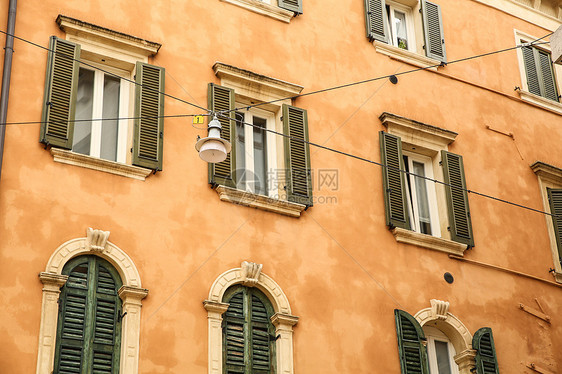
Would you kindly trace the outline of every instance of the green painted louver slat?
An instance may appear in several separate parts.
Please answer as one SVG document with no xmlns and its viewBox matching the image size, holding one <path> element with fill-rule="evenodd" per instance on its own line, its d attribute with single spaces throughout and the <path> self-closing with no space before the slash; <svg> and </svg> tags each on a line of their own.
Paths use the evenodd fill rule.
<svg viewBox="0 0 562 374">
<path fill-rule="evenodd" d="M 46 73 L 40 136 L 40 142 L 54 146 L 71 150 L 74 125 L 75 106 L 77 91 L 80 51 L 80 45 L 52 36 L 50 40 Z"/>
<path fill-rule="evenodd" d="M 278 0 L 278 5 L 280 8 L 292 11 L 298 14 L 302 14 L 303 10 L 302 6 L 303 0 Z"/>
<path fill-rule="evenodd" d="M 270 359 L 271 355 L 270 350 L 270 344 L 269 319 L 266 307 L 257 295 L 251 295 L 251 313 L 252 329 L 251 333 L 252 345 L 252 350 L 251 354 L 252 366 L 255 371 L 268 371 L 270 368 Z"/>
<path fill-rule="evenodd" d="M 446 151 L 441 151 L 444 178 L 444 182 L 451 186 L 445 186 L 446 196 L 448 205 L 449 219 L 449 227 L 451 235 L 451 239 L 460 243 L 467 244 L 468 247 L 474 247 L 474 242 L 471 219 L 468 201 L 468 196 L 462 156 Z"/>
<path fill-rule="evenodd" d="M 442 19 L 441 10 L 439 5 L 425 0 L 421 0 L 421 5 L 423 25 L 425 40 L 425 50 L 428 57 L 436 59 L 443 62 L 447 62 Z"/>
<path fill-rule="evenodd" d="M 135 79 L 136 83 L 135 94 L 135 113 L 133 141 L 133 165 L 156 170 L 162 170 L 163 145 L 164 117 L 164 90 L 165 72 L 164 68 L 159 67 L 139 62 L 137 62 Z"/>
<path fill-rule="evenodd" d="M 389 43 L 388 21 L 386 15 L 385 0 L 365 0 L 365 15 L 367 36 L 370 41 L 377 40 L 385 43 Z"/>
<path fill-rule="evenodd" d="M 284 143 L 286 163 L 286 177 L 288 200 L 294 202 L 309 206 L 313 206 L 312 181 L 310 156 L 308 126 L 307 111 L 303 109 L 284 104 L 282 108 L 283 118 L 284 134 L 290 136 L 284 138 Z"/>
<path fill-rule="evenodd" d="M 415 318 L 406 312 L 401 310 L 395 309 L 395 319 L 397 334 L 400 361 L 402 374 L 429 374 L 429 369 L 426 349 L 424 344 L 425 336 L 421 327 Z"/>
<path fill-rule="evenodd" d="M 558 250 L 560 263 L 562 266 L 562 189 L 553 189 L 547 188 L 547 192 L 550 206 L 551 213 L 555 216 L 552 216 L 553 223 Z"/>
<path fill-rule="evenodd" d="M 235 157 L 236 153 L 236 143 L 234 138 L 235 130 L 235 114 L 233 111 L 235 108 L 235 97 L 234 90 L 229 88 L 211 83 L 208 84 L 208 109 L 214 112 L 225 111 L 231 111 L 225 116 L 219 116 L 218 119 L 221 124 L 221 137 L 231 143 L 231 151 L 227 156 L 225 160 L 219 163 L 209 163 L 209 183 L 214 186 L 218 185 L 222 185 L 234 188 L 236 179 L 236 171 L 235 169 L 236 161 Z"/>
<path fill-rule="evenodd" d="M 539 80 L 537 68 L 535 62 L 534 51 L 534 47 L 525 46 L 521 48 L 522 52 L 523 58 L 525 68 L 528 88 L 529 92 L 537 95 L 541 95 L 541 92 Z"/>
<path fill-rule="evenodd" d="M 116 270 L 106 261 L 95 256 L 82 256 L 69 261 L 63 269 L 63 273 L 69 277 L 61 293 L 60 299 L 59 320 L 57 331 L 57 344 L 55 350 L 54 373 L 70 373 L 117 374 L 119 370 L 121 323 L 118 318 L 121 307 L 121 301 L 117 294 L 117 290 L 121 287 L 121 280 Z"/>
<path fill-rule="evenodd" d="M 478 330 L 474 335 L 472 343 L 473 349 L 477 350 L 475 359 L 476 363 L 476 370 L 477 374 L 499 374 L 499 370 L 497 360 L 493 336 L 491 328 L 485 327 Z"/>
<path fill-rule="evenodd" d="M 407 209 L 407 200 L 405 184 L 405 175 L 399 170 L 405 170 L 402 154 L 401 138 L 381 131 L 379 135 L 381 154 L 381 161 L 383 165 L 387 165 L 389 167 L 382 167 L 383 183 L 383 191 L 385 203 L 386 224 L 389 228 L 400 227 L 406 229 L 410 229 L 410 224 Z"/>
<path fill-rule="evenodd" d="M 553 100 L 559 102 L 555 80 L 554 82 L 554 76 L 550 53 L 537 49 L 538 55 L 538 62 L 540 69 L 542 77 L 542 82 L 544 94 L 543 96 L 548 99 Z"/>
</svg>

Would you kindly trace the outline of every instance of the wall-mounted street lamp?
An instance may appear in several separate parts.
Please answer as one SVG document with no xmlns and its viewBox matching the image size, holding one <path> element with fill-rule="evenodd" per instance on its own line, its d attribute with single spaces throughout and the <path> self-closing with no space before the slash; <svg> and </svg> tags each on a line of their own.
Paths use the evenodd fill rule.
<svg viewBox="0 0 562 374">
<path fill-rule="evenodd" d="M 195 147 L 198 152 L 201 159 L 209 163 L 216 163 L 224 161 L 231 150 L 231 144 L 226 140 L 220 137 L 221 124 L 215 115 L 212 121 L 209 122 L 208 127 L 208 136 L 204 138 L 199 139 L 196 144 Z"/>
</svg>

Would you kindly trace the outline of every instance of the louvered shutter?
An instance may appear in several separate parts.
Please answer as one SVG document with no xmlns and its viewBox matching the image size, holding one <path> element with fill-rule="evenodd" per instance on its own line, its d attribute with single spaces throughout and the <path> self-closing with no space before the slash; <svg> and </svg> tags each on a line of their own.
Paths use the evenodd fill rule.
<svg viewBox="0 0 562 374">
<path fill-rule="evenodd" d="M 425 46 L 426 56 L 443 62 L 447 62 L 441 11 L 440 5 L 428 1 L 422 0 L 421 3 L 422 17 L 425 41 Z"/>
<path fill-rule="evenodd" d="M 427 357 L 427 351 L 424 344 L 425 340 L 425 336 L 421 327 L 415 318 L 406 312 L 401 310 L 395 309 L 395 318 L 398 342 L 399 354 L 402 374 L 429 374 L 429 369 Z"/>
<path fill-rule="evenodd" d="M 290 137 L 284 137 L 284 145 L 286 165 L 286 177 L 288 200 L 294 202 L 309 206 L 313 206 L 312 183 L 311 167 L 310 156 L 308 126 L 307 111 L 290 105 L 283 104 L 283 118 L 284 134 Z"/>
<path fill-rule="evenodd" d="M 278 0 L 278 6 L 281 8 L 291 11 L 295 12 L 297 14 L 301 14 L 303 13 L 302 6 L 302 1 L 304 0 Z"/>
<path fill-rule="evenodd" d="M 119 315 L 121 308 L 121 302 L 117 294 L 121 281 L 116 271 L 106 261 L 94 256 L 81 256 L 68 263 L 63 270 L 63 274 L 67 273 L 69 277 L 60 296 L 59 319 L 57 331 L 57 343 L 55 353 L 54 373 L 60 374 L 81 373 L 117 374 L 119 370 L 121 326 Z"/>
<path fill-rule="evenodd" d="M 449 219 L 449 227 L 452 240 L 465 244 L 469 247 L 474 247 L 474 241 L 468 200 L 468 196 L 462 156 L 446 151 L 441 151 L 444 178 L 446 195 L 448 205 Z"/>
<path fill-rule="evenodd" d="M 132 163 L 134 165 L 155 170 L 162 170 L 164 120 L 162 116 L 164 115 L 164 82 L 165 72 L 164 68 L 159 67 L 139 62 L 137 62 L 135 79 L 136 83 L 135 96 L 135 113 L 133 141 L 133 152 Z"/>
<path fill-rule="evenodd" d="M 252 366 L 252 373 L 270 373 L 271 363 L 271 345 L 270 322 L 266 307 L 260 298 L 252 292 L 250 300 L 251 302 L 251 345 L 250 358 Z"/>
<path fill-rule="evenodd" d="M 208 87 L 208 107 L 212 112 L 231 111 L 222 116 L 218 116 L 221 126 L 221 138 L 230 142 L 232 147 L 225 160 L 219 163 L 209 163 L 209 183 L 214 186 L 218 185 L 222 185 L 235 188 L 236 174 L 236 158 L 235 121 L 235 94 L 233 89 L 210 83 Z"/>
<path fill-rule="evenodd" d="M 535 62 L 534 48 L 529 46 L 525 46 L 521 48 L 522 52 L 525 69 L 527 81 L 528 88 L 529 92 L 537 95 L 541 95 L 541 91 L 536 63 Z"/>
<path fill-rule="evenodd" d="M 223 342 L 225 351 L 224 364 L 226 374 L 237 373 L 245 373 L 245 334 L 244 327 L 245 323 L 244 308 L 244 296 L 242 291 L 237 293 L 228 301 L 230 305 L 224 315 L 223 336 Z"/>
<path fill-rule="evenodd" d="M 559 102 L 554 76 L 550 53 L 542 50 L 536 49 L 538 57 L 538 64 L 540 69 L 542 81 L 543 96 L 548 99 L 553 100 Z"/>
<path fill-rule="evenodd" d="M 550 210 L 553 215 L 552 217 L 556 240 L 558 248 L 559 255 L 559 259 L 562 266 L 562 189 L 553 189 L 547 188 L 548 199 L 550 204 Z"/>
<path fill-rule="evenodd" d="M 383 191 L 385 203 L 386 224 L 389 228 L 400 227 L 406 229 L 410 229 L 409 215 L 407 209 L 407 200 L 405 184 L 405 174 L 399 170 L 405 170 L 402 152 L 401 139 L 394 135 L 381 131 L 379 136 L 380 140 L 381 158 L 382 165 L 387 165 L 388 167 L 382 167 L 383 183 Z"/>
<path fill-rule="evenodd" d="M 46 73 L 40 137 L 40 142 L 53 146 L 68 149 L 72 149 L 72 139 L 74 127 L 74 120 L 79 68 L 80 45 L 52 36 L 50 40 Z"/>
<path fill-rule="evenodd" d="M 476 350 L 476 355 L 475 359 L 476 363 L 476 374 L 499 374 L 499 370 L 497 360 L 492 332 L 491 328 L 485 327 L 478 330 L 474 335 L 472 343 L 472 347 Z"/>
<path fill-rule="evenodd" d="M 389 31 L 387 15 L 386 16 L 385 0 L 365 0 L 365 13 L 367 37 L 368 37 L 370 41 L 377 40 L 385 43 L 389 43 Z"/>
</svg>

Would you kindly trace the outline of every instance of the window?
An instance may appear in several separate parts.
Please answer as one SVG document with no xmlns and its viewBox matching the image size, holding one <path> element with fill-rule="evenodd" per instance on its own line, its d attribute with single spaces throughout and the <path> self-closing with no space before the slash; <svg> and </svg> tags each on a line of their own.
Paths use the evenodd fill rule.
<svg viewBox="0 0 562 374">
<path fill-rule="evenodd" d="M 229 111 L 230 120 L 225 117 L 219 118 L 222 124 L 221 137 L 230 141 L 232 148 L 225 161 L 215 164 L 209 164 L 209 182 L 218 192 L 221 200 L 233 202 L 296 217 L 308 206 L 312 206 L 312 187 L 309 145 L 299 140 L 308 141 L 308 119 L 306 110 L 293 106 L 291 100 L 286 98 L 300 93 L 302 87 L 223 64 L 217 63 L 214 67 L 216 73 L 221 79 L 221 85 L 209 83 L 209 107 L 211 111 Z M 283 101 L 249 108 L 250 105 L 273 100 Z M 284 137 L 271 132 L 284 133 L 292 138 Z"/>
<path fill-rule="evenodd" d="M 232 374 L 239 373 L 252 374 L 256 373 L 263 374 L 275 373 L 275 341 L 274 328 L 270 320 L 274 313 L 271 304 L 265 295 L 257 289 L 241 286 L 235 286 L 227 290 L 223 298 L 223 302 L 230 304 L 223 318 L 224 370 L 224 374 Z"/>
<path fill-rule="evenodd" d="M 517 45 L 524 45 L 517 49 L 521 78 L 521 83 L 519 93 L 522 100 L 526 101 L 562 115 L 562 106 L 560 99 L 561 86 L 557 78 L 562 75 L 562 66 L 552 64 L 550 48 L 549 44 L 529 45 L 529 43 L 538 39 L 515 29 L 515 39 Z"/>
<path fill-rule="evenodd" d="M 130 36 L 126 36 L 106 29 L 67 17 L 59 16 L 56 21 L 67 33 L 67 40 L 52 37 L 48 54 L 42 127 L 40 141 L 51 147 L 56 161 L 82 166 L 143 180 L 152 170 L 162 170 L 164 69 L 147 64 L 149 54 L 156 53 L 160 45 Z M 122 52 L 114 48 L 116 44 L 123 48 Z"/>
<path fill-rule="evenodd" d="M 208 374 L 241 373 L 280 373 L 293 374 L 293 328 L 297 323 L 299 318 L 292 315 L 288 299 L 280 286 L 271 278 L 262 272 L 262 264 L 243 261 L 240 268 L 229 269 L 214 280 L 207 299 L 203 304 L 208 313 Z"/>
<path fill-rule="evenodd" d="M 268 16 L 281 21 L 289 23 L 294 16 L 303 13 L 303 0 L 220 0 L 243 8 L 244 8 L 256 13 Z"/>
<path fill-rule="evenodd" d="M 373 43 L 377 51 L 396 59 L 418 66 L 425 67 L 437 65 L 441 62 L 446 62 L 446 54 L 440 5 L 426 0 L 365 0 L 367 36 Z"/>
<path fill-rule="evenodd" d="M 380 118 L 388 132 L 380 132 L 381 160 L 389 168 L 382 168 L 383 176 L 383 190 L 387 224 L 398 241 L 417 245 L 450 253 L 462 255 L 465 249 L 474 245 L 462 156 L 448 152 L 448 144 L 454 141 L 457 133 L 387 113 L 383 113 Z M 432 179 L 443 181 L 446 185 L 435 184 Z"/>
<path fill-rule="evenodd" d="M 454 362 L 453 358 L 456 354 L 456 353 L 452 344 L 444 333 L 437 329 L 432 327 L 424 327 L 424 331 L 427 339 L 427 344 L 429 368 L 431 374 L 459 374 L 458 365 Z"/>
<path fill-rule="evenodd" d="M 72 372 L 91 373 L 91 366 L 94 364 L 113 369 L 112 373 L 127 374 L 138 374 L 138 366 L 142 299 L 147 296 L 148 290 L 141 287 L 141 279 L 135 264 L 127 254 L 108 240 L 109 232 L 88 228 L 86 237 L 69 240 L 58 248 L 51 256 L 44 271 L 38 275 L 42 283 L 42 301 L 37 364 L 36 374 L 68 373 Z M 63 370 L 63 366 L 73 366 L 74 370 Z M 126 360 L 119 359 L 127 356 Z"/>
<path fill-rule="evenodd" d="M 556 216 L 549 216 L 545 215 L 553 260 L 554 270 L 553 274 L 556 281 L 562 283 L 562 217 L 562 188 L 562 169 L 552 165 L 543 162 L 537 161 L 530 166 L 538 177 L 540 190 L 544 208 L 546 212 L 556 215 Z"/>
<path fill-rule="evenodd" d="M 120 339 L 122 307 L 117 292 L 121 286 L 121 280 L 116 270 L 106 261 L 96 256 L 89 255 L 76 258 L 66 264 L 61 274 L 69 277 L 63 288 L 60 297 L 54 372 L 59 373 L 75 372 L 90 373 L 100 371 L 118 373 L 120 353 Z"/>
</svg>

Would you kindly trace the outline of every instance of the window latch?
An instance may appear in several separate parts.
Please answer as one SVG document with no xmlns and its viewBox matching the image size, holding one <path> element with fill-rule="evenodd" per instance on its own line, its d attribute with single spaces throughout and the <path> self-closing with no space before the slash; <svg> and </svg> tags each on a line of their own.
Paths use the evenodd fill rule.
<svg viewBox="0 0 562 374">
<path fill-rule="evenodd" d="M 122 313 L 124 314 L 118 313 L 118 322 L 121 322 L 124 316 L 127 315 L 127 312 Z"/>
<path fill-rule="evenodd" d="M 271 340 L 274 341 L 278 340 L 281 336 L 279 333 L 276 337 L 274 334 L 271 334 L 269 335 Z"/>
</svg>

